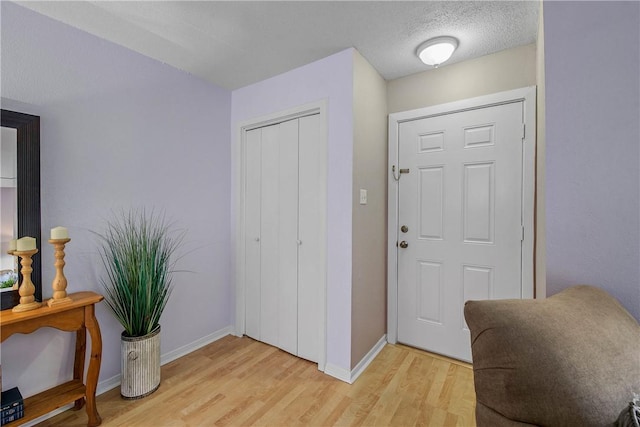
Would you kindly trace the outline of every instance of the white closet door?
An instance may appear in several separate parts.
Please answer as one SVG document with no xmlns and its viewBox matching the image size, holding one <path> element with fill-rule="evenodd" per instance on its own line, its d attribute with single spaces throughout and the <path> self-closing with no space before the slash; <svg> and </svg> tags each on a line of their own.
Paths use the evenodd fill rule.
<svg viewBox="0 0 640 427">
<path fill-rule="evenodd" d="M 279 255 L 280 249 L 279 226 L 279 205 L 280 201 L 279 186 L 279 146 L 278 141 L 279 125 L 262 128 L 261 159 L 261 242 L 260 262 L 261 268 L 260 336 L 260 340 L 277 347 L 279 343 L 278 330 L 279 316 L 278 309 L 279 287 Z"/>
<path fill-rule="evenodd" d="M 297 354 L 298 330 L 298 191 L 298 120 L 292 120 L 279 124 L 279 151 L 278 156 L 279 160 L 278 177 L 279 182 L 278 225 L 279 244 L 278 259 L 279 272 L 278 291 L 278 347 L 293 354 Z"/>
<path fill-rule="evenodd" d="M 325 279 L 325 255 L 322 249 L 325 212 L 321 209 L 324 179 L 319 160 L 324 157 L 319 139 L 320 124 L 318 114 L 250 131 L 246 133 L 246 199 L 245 203 L 246 241 L 246 280 L 246 335 L 275 346 L 309 360 L 318 362 L 320 332 L 318 302 Z"/>
<path fill-rule="evenodd" d="M 261 290 L 261 267 L 260 263 L 261 257 L 260 233 L 261 221 L 261 147 L 262 129 L 257 129 L 246 132 L 246 176 L 245 183 L 246 187 L 245 210 L 245 246 L 246 250 L 245 257 L 245 334 L 255 339 L 260 339 L 260 324 Z"/>
<path fill-rule="evenodd" d="M 320 336 L 318 302 L 325 279 L 326 263 L 323 247 L 323 225 L 326 214 L 321 207 L 322 203 L 321 195 L 324 187 L 324 174 L 321 169 L 320 159 L 325 155 L 321 152 L 319 115 L 305 117 L 299 119 L 299 203 L 298 207 L 299 217 L 298 225 L 300 242 L 298 264 L 298 356 L 316 362 L 318 361 Z"/>
</svg>

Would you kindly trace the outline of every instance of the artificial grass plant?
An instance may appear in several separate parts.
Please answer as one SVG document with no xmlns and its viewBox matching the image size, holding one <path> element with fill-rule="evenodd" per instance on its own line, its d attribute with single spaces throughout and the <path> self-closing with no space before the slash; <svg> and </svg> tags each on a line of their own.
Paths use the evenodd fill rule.
<svg viewBox="0 0 640 427">
<path fill-rule="evenodd" d="M 132 210 L 114 214 L 113 219 L 107 221 L 106 229 L 103 234 L 96 233 L 100 239 L 99 251 L 105 270 L 105 275 L 99 279 L 105 293 L 105 301 L 125 330 L 124 335 L 132 337 L 144 336 L 150 333 L 157 327 L 172 290 L 172 275 L 176 261 L 174 255 L 181 244 L 184 235 L 172 231 L 164 216 L 154 212 L 148 213 L 144 210 Z"/>
</svg>

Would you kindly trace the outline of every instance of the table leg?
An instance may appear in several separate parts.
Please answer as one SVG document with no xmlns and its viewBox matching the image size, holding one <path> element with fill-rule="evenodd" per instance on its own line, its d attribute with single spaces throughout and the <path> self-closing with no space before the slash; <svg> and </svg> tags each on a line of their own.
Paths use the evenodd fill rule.
<svg viewBox="0 0 640 427">
<path fill-rule="evenodd" d="M 102 421 L 98 413 L 95 400 L 97 385 L 101 362 L 102 344 L 100 329 L 95 314 L 95 306 L 93 304 L 85 306 L 85 324 L 89 332 L 91 340 L 91 347 L 90 360 L 87 374 L 86 385 L 86 399 L 88 419 L 88 426 L 91 427 L 99 426 Z"/>
<path fill-rule="evenodd" d="M 86 330 L 85 326 L 83 326 L 76 331 L 76 344 L 75 349 L 74 370 L 74 374 L 73 378 L 77 380 L 83 381 L 86 350 Z M 86 399 L 82 398 L 75 401 L 74 410 L 78 410 L 81 409 L 85 402 Z"/>
</svg>

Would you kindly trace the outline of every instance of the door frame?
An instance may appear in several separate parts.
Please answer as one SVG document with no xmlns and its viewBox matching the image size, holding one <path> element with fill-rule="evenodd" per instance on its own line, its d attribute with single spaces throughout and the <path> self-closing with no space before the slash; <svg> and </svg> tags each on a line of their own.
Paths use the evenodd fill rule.
<svg viewBox="0 0 640 427">
<path fill-rule="evenodd" d="M 315 114 L 319 114 L 320 130 L 319 141 L 323 155 L 319 159 L 320 164 L 322 188 L 320 190 L 320 203 L 325 214 L 320 225 L 323 238 L 322 245 L 323 259 L 317 261 L 324 265 L 324 276 L 320 279 L 323 285 L 320 291 L 318 324 L 320 341 L 318 359 L 318 369 L 324 372 L 326 364 L 326 340 L 327 260 L 327 226 L 326 222 L 327 212 L 327 100 L 323 99 L 318 101 L 302 105 L 283 111 L 273 113 L 263 116 L 238 122 L 235 127 L 236 141 L 232 150 L 232 162 L 235 172 L 234 176 L 235 216 L 235 241 L 232 245 L 235 249 L 234 267 L 235 275 L 235 322 L 234 335 L 241 337 L 245 334 L 245 256 L 246 252 L 245 243 L 245 219 L 244 214 L 246 190 L 245 175 L 246 133 L 251 130 Z"/>
<path fill-rule="evenodd" d="M 523 144 L 523 173 L 522 218 L 524 230 L 524 239 L 522 243 L 522 281 L 521 298 L 534 298 L 534 258 L 535 242 L 534 238 L 535 188 L 536 119 L 536 86 L 521 88 L 429 107 L 389 114 L 388 173 L 388 206 L 387 293 L 387 341 L 392 344 L 397 343 L 398 305 L 398 250 L 397 246 L 398 236 L 399 185 L 394 176 L 400 168 L 398 164 L 399 152 L 399 124 L 404 122 L 522 101 L 524 106 L 523 121 L 525 126 Z"/>
</svg>

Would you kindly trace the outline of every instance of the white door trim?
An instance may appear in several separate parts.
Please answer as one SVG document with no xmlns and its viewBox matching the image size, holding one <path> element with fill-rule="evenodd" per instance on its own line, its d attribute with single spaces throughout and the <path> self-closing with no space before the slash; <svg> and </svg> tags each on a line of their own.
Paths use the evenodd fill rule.
<svg viewBox="0 0 640 427">
<path fill-rule="evenodd" d="M 240 122 L 236 126 L 236 142 L 232 150 L 232 162 L 235 172 L 234 192 L 235 198 L 235 257 L 234 261 L 235 265 L 235 336 L 242 336 L 245 332 L 245 234 L 244 204 L 245 200 L 245 140 L 247 131 L 258 128 L 318 113 L 320 117 L 320 131 L 319 140 L 323 147 L 321 151 L 324 155 L 319 159 L 321 166 L 323 187 L 320 194 L 321 206 L 325 213 L 321 226 L 324 238 L 323 245 L 324 259 L 318 261 L 324 264 L 321 294 L 319 312 L 319 333 L 320 341 L 318 359 L 318 369 L 324 372 L 326 363 L 326 305 L 327 293 L 326 289 L 327 253 L 326 223 L 327 209 L 327 127 L 327 100 L 322 100 L 306 104 L 287 110 Z"/>
<path fill-rule="evenodd" d="M 534 298 L 534 209 L 535 181 L 536 110 L 536 86 L 522 88 L 419 109 L 389 114 L 388 191 L 388 258 L 387 337 L 388 343 L 397 343 L 397 329 L 398 311 L 397 302 L 398 280 L 398 249 L 396 245 L 398 238 L 398 183 L 395 179 L 393 169 L 398 175 L 399 137 L 398 132 L 400 123 L 425 118 L 503 104 L 522 101 L 524 105 L 523 121 L 525 128 L 523 151 L 523 197 L 522 204 L 524 235 L 522 250 L 522 298 Z"/>
</svg>

